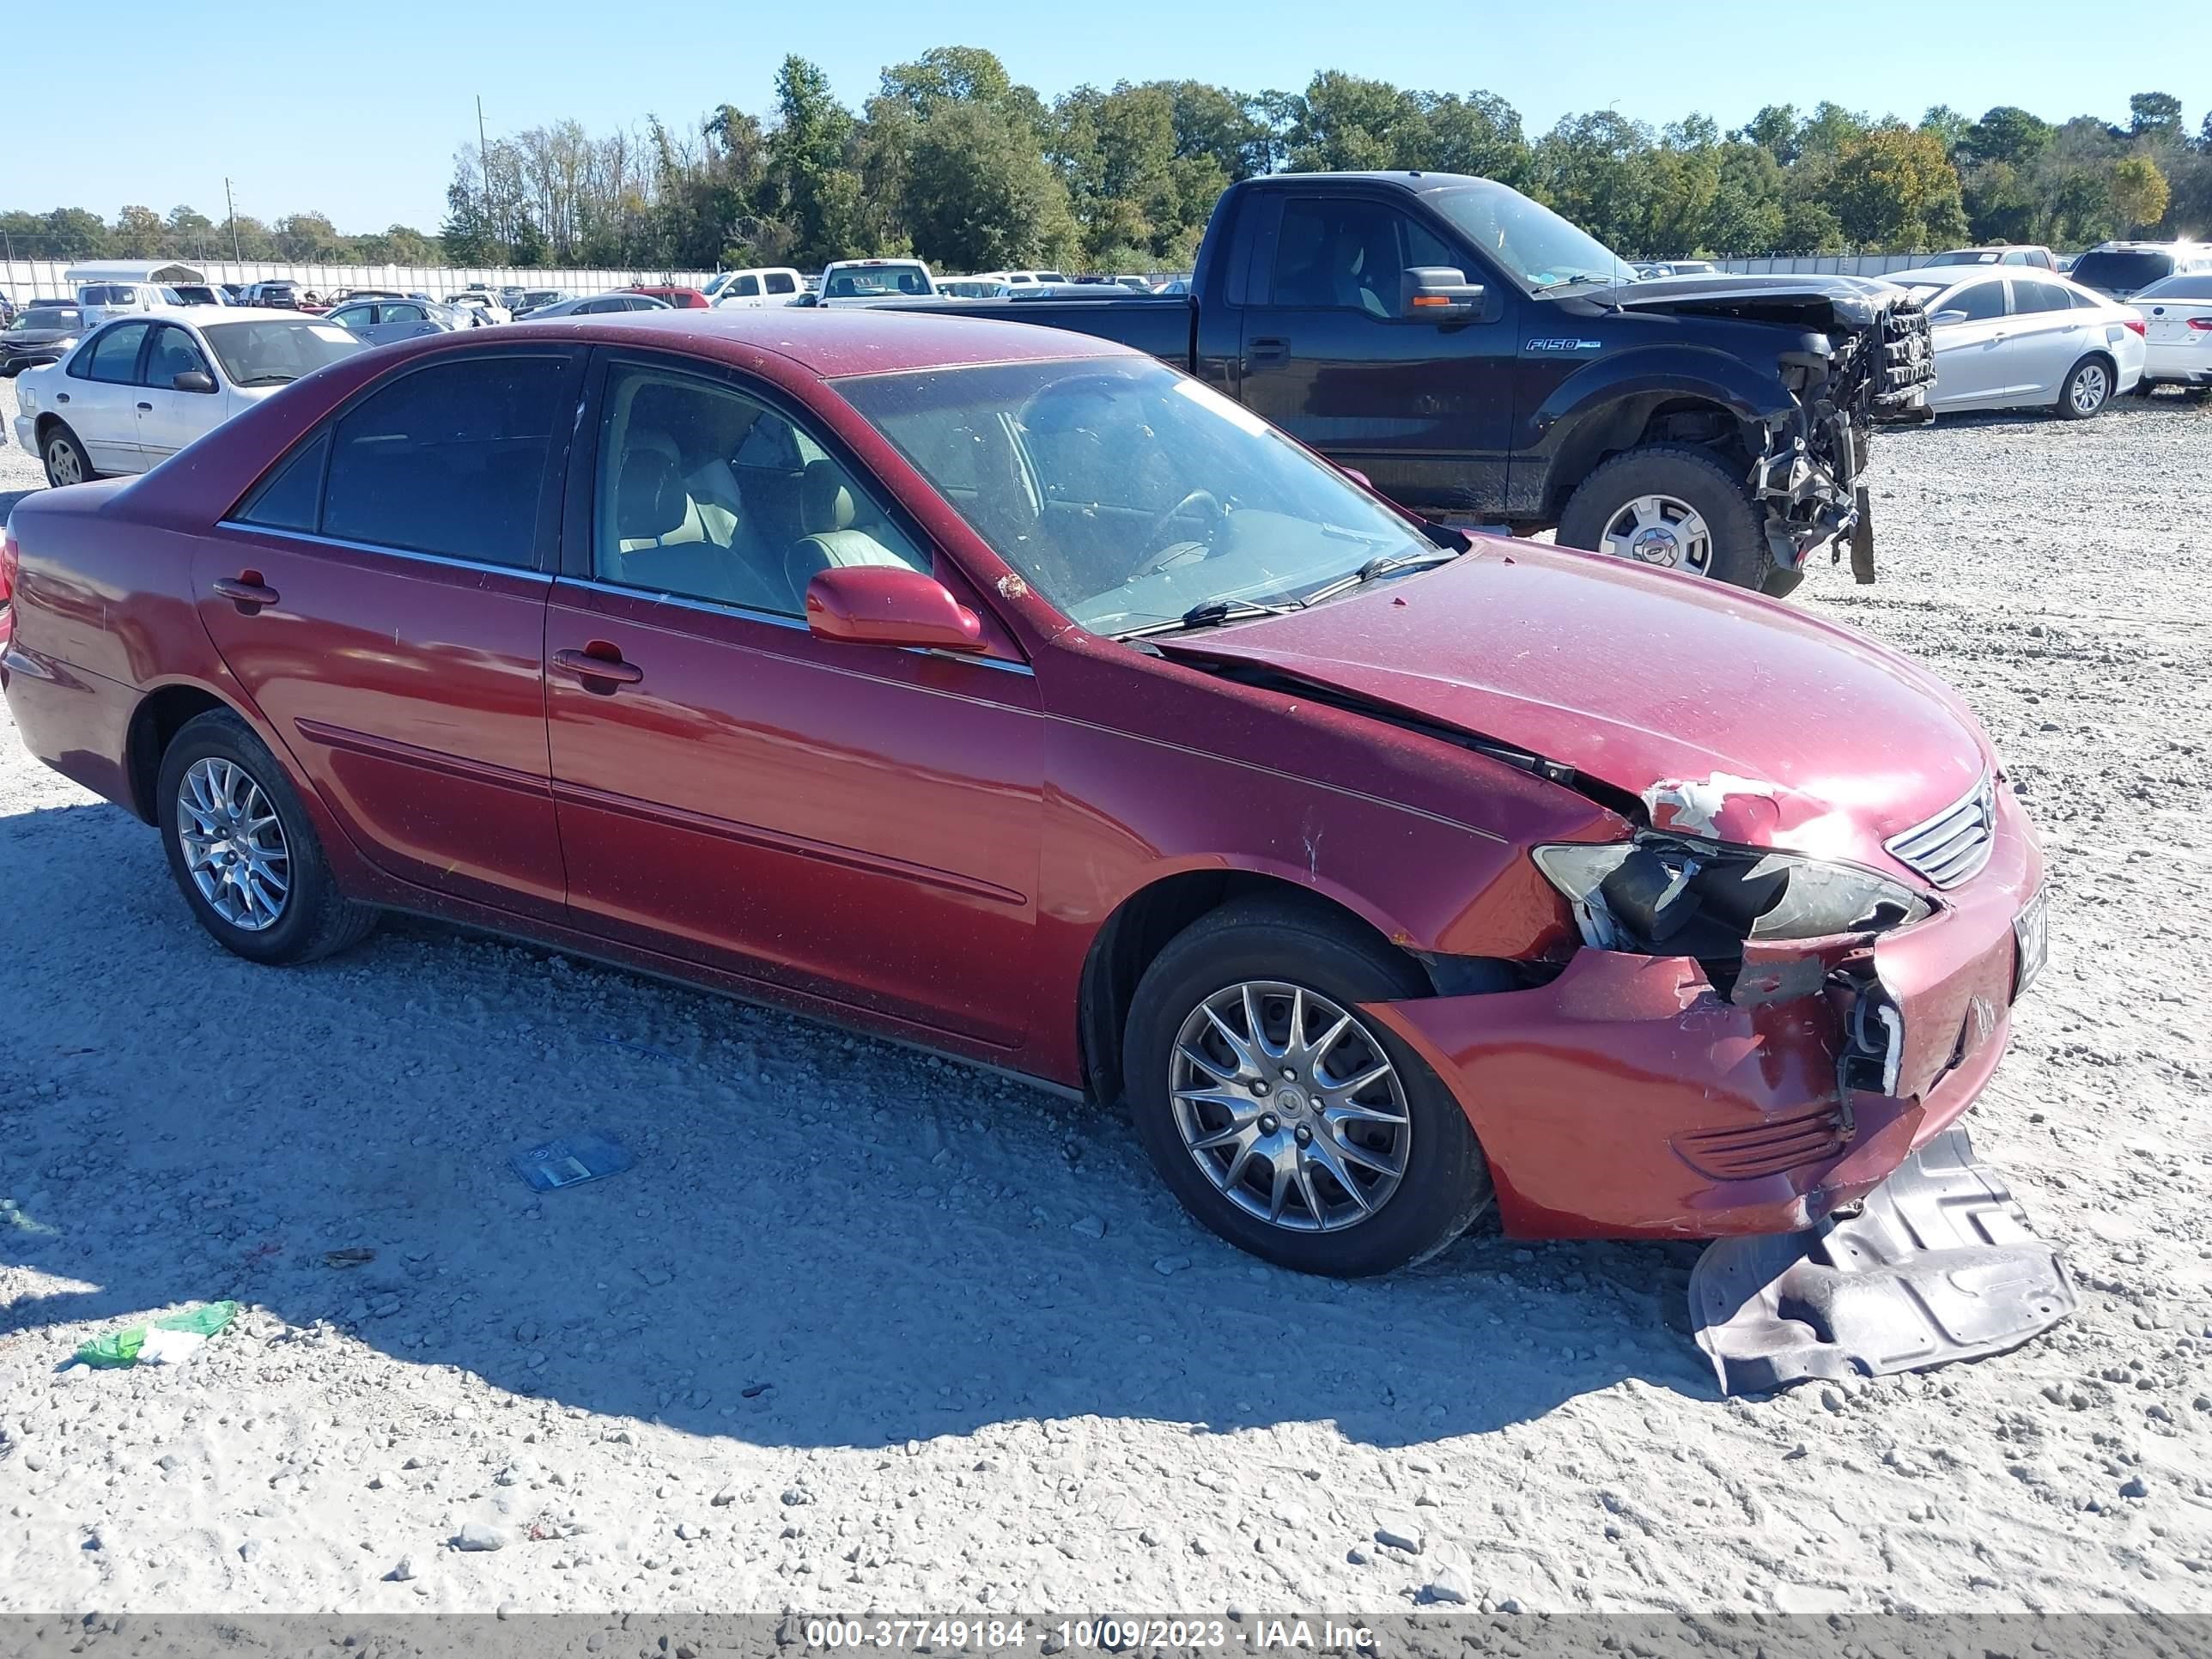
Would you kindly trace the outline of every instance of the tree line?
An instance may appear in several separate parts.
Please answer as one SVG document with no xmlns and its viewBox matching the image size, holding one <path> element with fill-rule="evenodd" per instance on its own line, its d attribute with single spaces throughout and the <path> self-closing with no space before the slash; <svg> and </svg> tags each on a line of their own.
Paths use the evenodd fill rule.
<svg viewBox="0 0 2212 1659">
<path fill-rule="evenodd" d="M 190 208 L 125 207 L 111 224 L 81 209 L 0 214 L 0 234 L 15 255 L 272 258 L 362 263 L 688 269 L 913 253 L 948 271 L 1049 264 L 1109 270 L 1187 269 L 1215 198 L 1230 181 L 1264 172 L 1403 167 L 1480 174 L 1524 190 L 1630 257 L 1925 251 L 1972 239 L 2082 246 L 2115 236 L 2203 234 L 2212 230 L 2212 112 L 2191 133 L 2179 99 L 2159 91 L 2135 94 L 2124 123 L 2086 114 L 2055 122 L 2009 105 L 1973 117 L 1939 106 L 1914 123 L 1824 102 L 1808 111 L 1773 104 L 1729 131 L 1699 113 L 1656 129 L 1607 110 L 1569 117 L 1532 138 L 1515 107 L 1496 94 L 1418 91 L 1336 71 L 1318 72 L 1302 92 L 1244 94 L 1191 80 L 1079 88 L 1048 103 L 985 49 L 952 46 L 890 67 L 858 111 L 838 101 L 819 67 L 794 55 L 777 72 L 772 106 L 757 114 L 726 104 L 688 128 L 648 118 L 641 129 L 596 137 L 568 120 L 457 150 L 445 220 L 434 234 L 395 224 L 381 234 L 343 235 L 319 212 L 217 222 Z"/>
</svg>

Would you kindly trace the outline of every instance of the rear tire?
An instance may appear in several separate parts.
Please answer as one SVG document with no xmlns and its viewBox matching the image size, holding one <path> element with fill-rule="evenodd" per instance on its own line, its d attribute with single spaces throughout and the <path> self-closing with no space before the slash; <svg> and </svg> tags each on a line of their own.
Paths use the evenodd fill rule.
<svg viewBox="0 0 2212 1659">
<path fill-rule="evenodd" d="M 2109 359 L 2094 353 L 2079 361 L 2068 374 L 2053 409 L 2059 419 L 2078 420 L 2091 418 L 2103 411 L 2113 394 L 2114 374 Z"/>
<path fill-rule="evenodd" d="M 272 965 L 303 963 L 349 948 L 372 930 L 379 916 L 374 908 L 350 902 L 339 892 L 309 817 L 281 763 L 240 716 L 225 708 L 200 714 L 181 726 L 161 758 L 157 790 L 157 819 L 173 878 L 198 921 L 225 948 L 252 961 Z"/>
<path fill-rule="evenodd" d="M 1561 515 L 1557 538 L 1562 545 L 1616 555 L 1630 561 L 1706 576 L 1736 587 L 1761 592 L 1775 566 L 1759 512 L 1738 479 L 1707 451 L 1691 445 L 1656 444 L 1624 452 L 1599 466 L 1575 489 Z"/>
<path fill-rule="evenodd" d="M 1234 902 L 1200 918 L 1166 945 L 1140 979 L 1126 1025 L 1124 1058 L 1128 1101 L 1139 1137 L 1165 1183 L 1196 1220 L 1237 1246 L 1287 1268 L 1345 1278 L 1376 1274 L 1425 1259 L 1449 1246 L 1487 1206 L 1493 1193 L 1486 1164 L 1463 1109 L 1426 1063 L 1358 1006 L 1431 994 L 1414 964 L 1326 909 L 1276 900 Z M 1252 1035 L 1241 988 L 1251 986 L 1261 1011 L 1258 1066 L 1238 1064 L 1239 1038 Z M 1253 1155 L 1243 1167 L 1237 1142 L 1209 1149 L 1201 1143 L 1249 1120 Z M 1226 1016 L 1228 1035 L 1207 1018 L 1209 1005 Z M 1291 1023 L 1293 1008 L 1304 1015 L 1303 1031 Z M 1322 1039 L 1346 1019 L 1333 1044 Z"/>
<path fill-rule="evenodd" d="M 71 484 L 94 480 L 98 477 L 80 441 L 66 424 L 57 423 L 48 433 L 41 446 L 41 453 L 49 487 L 63 488 Z"/>
</svg>

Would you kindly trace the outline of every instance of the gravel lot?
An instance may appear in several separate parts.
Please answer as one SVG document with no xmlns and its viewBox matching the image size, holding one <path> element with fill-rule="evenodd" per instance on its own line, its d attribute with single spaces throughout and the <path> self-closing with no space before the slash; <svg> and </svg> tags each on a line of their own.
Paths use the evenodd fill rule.
<svg viewBox="0 0 2212 1659">
<path fill-rule="evenodd" d="M 1724 1402 L 1681 1330 L 1691 1247 L 1516 1244 L 1476 1235 L 1420 1271 L 1351 1286 L 1261 1267 L 1187 1224 L 1116 1116 L 823 1027 L 510 945 L 406 922 L 314 969 L 264 971 L 222 954 L 187 917 L 149 830 L 28 761 L 0 714 L 0 860 L 9 901 L 0 983 L 0 1607 L 35 1609 L 1026 1609 L 1391 1611 L 1443 1591 L 1512 1610 L 2212 1609 L 2212 1226 L 2208 1226 L 2208 874 L 2212 874 L 2212 409 L 2167 397 L 2084 424 L 1969 416 L 1877 444 L 1881 583 L 1819 570 L 1799 601 L 1916 653 L 1961 689 L 2007 754 L 2046 837 L 2054 897 L 2052 959 L 1972 1131 L 2081 1278 L 2081 1316 L 2021 1352 L 1930 1375 Z M 144 1314 L 228 1295 L 249 1304 L 239 1325 L 181 1369 L 57 1371 L 80 1340 Z M 540 1199 L 504 1166 L 510 1148 L 599 1119 L 632 1140 L 636 1168 Z M 37 477 L 13 446 L 0 452 L 0 506 Z M 499 1529 L 495 1552 L 452 1547 L 468 1522 Z"/>
</svg>

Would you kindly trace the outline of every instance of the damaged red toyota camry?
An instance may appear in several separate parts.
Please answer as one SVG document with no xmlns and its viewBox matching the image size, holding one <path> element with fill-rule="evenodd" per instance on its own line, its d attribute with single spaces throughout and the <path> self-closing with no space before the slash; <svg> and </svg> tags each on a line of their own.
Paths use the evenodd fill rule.
<svg viewBox="0 0 2212 1659">
<path fill-rule="evenodd" d="M 1952 692 L 1895 653 L 1759 598 L 1601 557 L 1464 535 L 1406 515 L 1207 386 L 1104 341 L 945 316 L 721 312 L 595 318 L 428 337 L 347 358 L 297 383 L 142 477 L 34 494 L 15 507 L 0 569 L 0 676 L 23 740 L 46 763 L 154 824 L 185 903 L 222 945 L 262 963 L 301 963 L 355 943 L 384 909 L 433 914 L 770 1001 L 1109 1099 L 1123 1097 L 1160 1176 L 1200 1222 L 1272 1261 L 1334 1275 L 1383 1272 L 1438 1250 L 1493 1201 L 1511 1234 L 1693 1237 L 1798 1231 L 1856 1204 L 1956 1120 L 1988 1082 L 2041 950 L 2039 850 L 1990 743 Z"/>
</svg>

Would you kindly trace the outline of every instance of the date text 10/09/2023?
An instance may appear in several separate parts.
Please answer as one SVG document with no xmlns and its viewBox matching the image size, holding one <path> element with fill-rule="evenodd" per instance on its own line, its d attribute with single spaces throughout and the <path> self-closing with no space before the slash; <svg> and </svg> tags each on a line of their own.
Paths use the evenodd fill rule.
<svg viewBox="0 0 2212 1659">
<path fill-rule="evenodd" d="M 1026 1652 L 1033 1644 L 1041 1656 L 1090 1650 L 1121 1653 L 1155 1649 L 1249 1650 L 1373 1651 L 1375 1637 L 1364 1624 L 1331 1618 L 1189 1619 L 1112 1616 L 1066 1619 L 964 1618 L 813 1619 L 802 1622 L 804 1647 L 816 1652 L 856 1650 L 979 1653 Z"/>
</svg>

